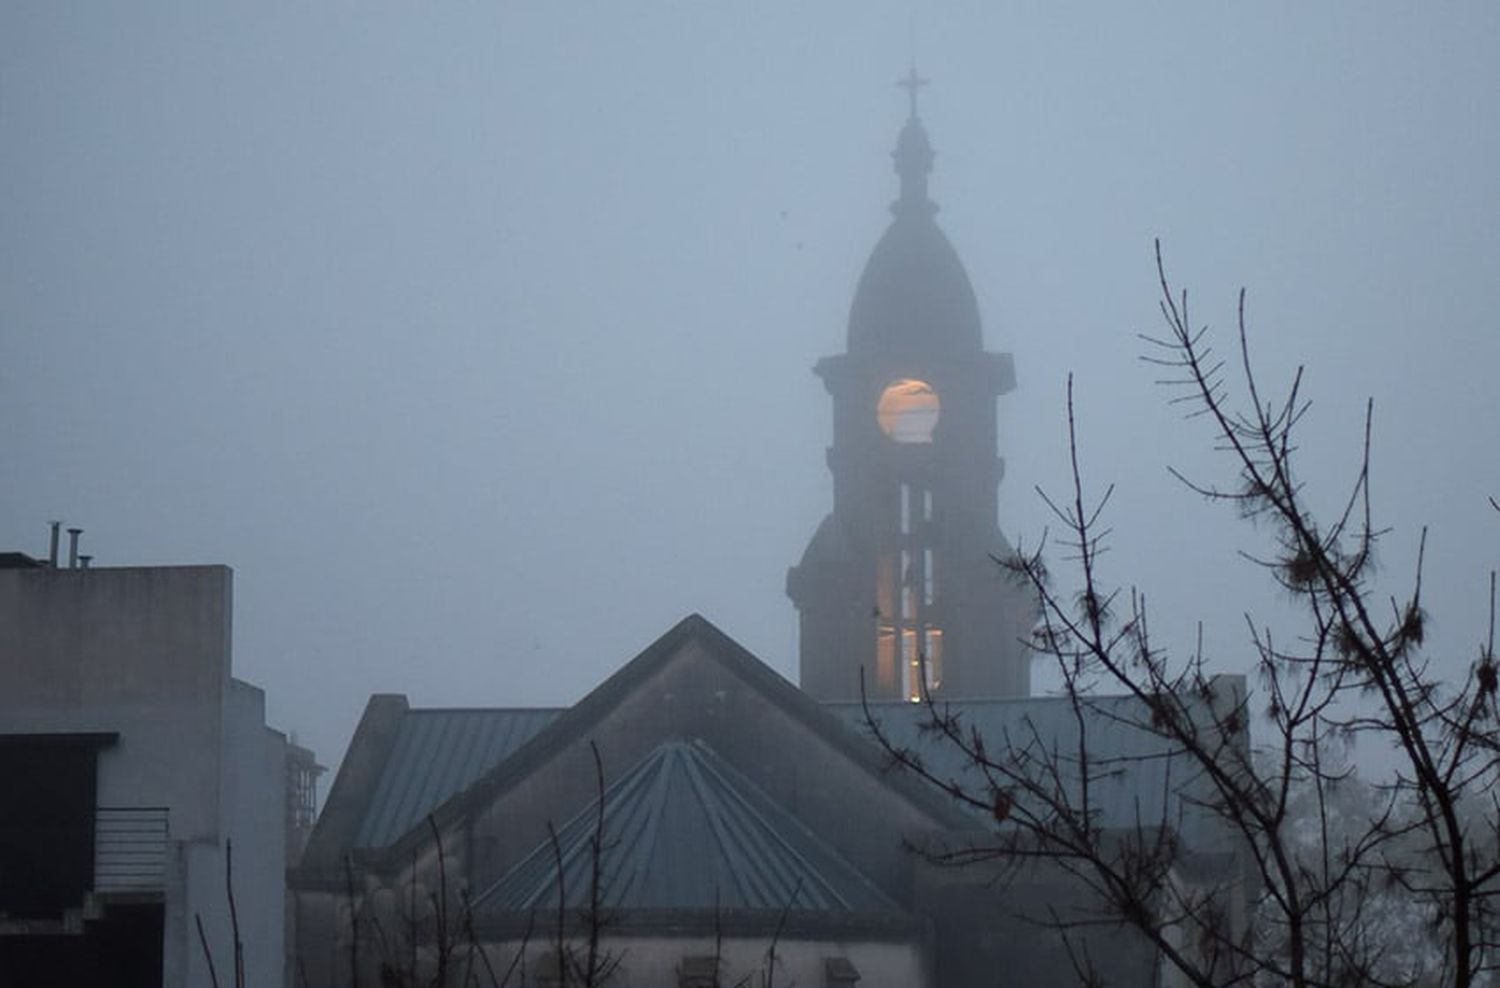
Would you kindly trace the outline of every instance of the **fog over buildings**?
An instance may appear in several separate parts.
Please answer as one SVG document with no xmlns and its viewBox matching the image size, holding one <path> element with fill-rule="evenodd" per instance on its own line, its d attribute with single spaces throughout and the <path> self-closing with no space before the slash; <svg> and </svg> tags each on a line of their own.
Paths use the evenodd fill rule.
<svg viewBox="0 0 1500 988">
<path fill-rule="evenodd" d="M 235 673 L 267 690 L 268 719 L 335 761 L 370 692 L 402 691 L 418 705 L 568 705 L 684 614 L 698 610 L 789 677 L 796 675 L 796 621 L 783 581 L 829 503 L 830 400 L 809 367 L 842 348 L 853 285 L 897 194 L 889 153 L 907 108 L 894 84 L 914 54 L 928 78 L 922 112 L 938 156 L 931 191 L 978 294 L 987 348 L 1014 353 L 1018 388 L 1000 401 L 1001 528 L 1014 541 L 1033 544 L 1049 520 L 1032 487 L 1066 483 L 1064 382 L 1073 373 L 1087 478 L 1116 486 L 1108 574 L 1146 589 L 1162 639 L 1186 648 L 1202 620 L 1208 652 L 1228 672 L 1249 669 L 1243 611 L 1273 622 L 1283 604 L 1237 551 L 1258 551 L 1263 534 L 1182 490 L 1166 469 L 1227 481 L 1204 428 L 1169 408 L 1136 334 L 1158 327 L 1152 238 L 1162 238 L 1171 276 L 1231 349 L 1237 289 L 1248 286 L 1253 355 L 1269 383 L 1307 366 L 1306 478 L 1318 503 L 1337 506 L 1358 456 L 1366 397 L 1374 397 L 1373 483 L 1387 577 L 1405 586 L 1422 525 L 1429 525 L 1426 591 L 1439 650 L 1462 669 L 1479 643 L 1500 536 L 1495 370 L 1500 364 L 1499 8 L 1477 2 L 1434 11 L 1395 5 L 1203 7 L 851 3 L 404 6 L 7 4 L 0 17 L 0 546 L 44 554 L 48 519 L 79 525 L 98 565 L 224 562 L 236 569 Z"/>
</svg>

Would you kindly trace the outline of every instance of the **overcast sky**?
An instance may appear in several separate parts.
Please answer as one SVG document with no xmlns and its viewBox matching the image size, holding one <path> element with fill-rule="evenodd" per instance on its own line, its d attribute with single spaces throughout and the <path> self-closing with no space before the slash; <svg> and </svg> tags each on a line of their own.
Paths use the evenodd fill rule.
<svg viewBox="0 0 1500 988">
<path fill-rule="evenodd" d="M 1500 427 L 1500 4 L 784 3 L 4 3 L 0 11 L 0 546 L 44 555 L 49 518 L 80 526 L 99 565 L 226 563 L 236 569 L 235 671 L 268 691 L 269 717 L 335 765 L 370 693 L 396 690 L 422 706 L 570 704 L 686 613 L 700 611 L 784 674 L 796 677 L 796 623 L 783 578 L 832 500 L 824 455 L 831 407 L 811 364 L 843 348 L 848 300 L 896 190 L 889 155 L 906 106 L 894 84 L 914 51 L 925 76 L 922 112 L 938 155 L 931 189 L 979 295 L 989 349 L 1014 352 L 1020 388 L 1000 402 L 1003 530 L 1032 543 L 1047 521 L 1033 487 L 1065 484 L 1063 385 L 1075 374 L 1085 469 L 1092 482 L 1117 484 L 1110 575 L 1148 590 L 1163 643 L 1190 644 L 1199 619 L 1218 668 L 1247 670 L 1243 611 L 1276 621 L 1282 604 L 1235 552 L 1261 549 L 1264 535 L 1175 486 L 1166 466 L 1225 480 L 1201 427 L 1166 406 L 1136 335 L 1158 328 L 1151 241 L 1158 236 L 1199 320 L 1231 333 L 1236 290 L 1247 285 L 1254 354 L 1270 383 L 1304 364 L 1315 405 L 1304 434 L 1305 473 L 1320 503 L 1334 504 L 1356 460 L 1366 397 L 1375 403 L 1374 489 L 1392 590 L 1404 588 L 1421 525 L 1430 524 L 1428 591 L 1440 661 L 1463 670 L 1483 635 L 1487 572 L 1500 561 Z"/>
</svg>

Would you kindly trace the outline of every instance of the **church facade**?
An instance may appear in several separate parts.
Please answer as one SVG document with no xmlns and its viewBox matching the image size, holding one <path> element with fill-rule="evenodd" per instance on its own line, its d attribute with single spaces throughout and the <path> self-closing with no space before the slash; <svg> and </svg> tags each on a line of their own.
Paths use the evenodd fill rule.
<svg viewBox="0 0 1500 988">
<path fill-rule="evenodd" d="M 1029 694 L 1029 659 L 1024 642 L 1034 611 L 1030 595 L 996 563 L 1013 552 L 997 525 L 997 491 L 1005 466 L 997 452 L 996 400 L 1016 384 L 1011 354 L 985 351 L 976 295 L 959 256 L 934 219 L 937 209 L 927 193 L 934 155 L 915 106 L 917 79 L 913 72 L 911 114 L 902 129 L 893 156 L 901 187 L 890 224 L 872 252 L 857 285 L 848 319 L 847 352 L 823 359 L 814 367 L 833 400 L 833 441 L 826 458 L 833 477 L 833 506 L 787 579 L 787 591 L 800 615 L 800 685 L 818 700 L 849 700 L 862 695 L 887 699 L 1014 697 Z"/>
<path fill-rule="evenodd" d="M 1085 888 L 1055 863 L 990 861 L 954 869 L 913 852 L 913 846 L 982 846 L 994 840 L 994 818 L 961 808 L 942 792 L 892 767 L 869 725 L 922 749 L 930 765 L 959 779 L 969 770 L 960 754 L 924 736 L 925 705 L 898 700 L 868 704 L 817 702 L 696 614 L 681 622 L 575 705 L 565 709 L 414 709 L 399 695 L 372 696 L 301 861 L 290 873 L 291 968 L 306 985 L 405 984 L 611 985 L 615 988 L 688 988 L 742 984 L 878 988 L 1075 983 L 1072 955 L 1081 949 L 1108 967 L 1113 985 L 1164 985 L 1155 951 L 1118 919 L 1108 922 Z M 1168 817 L 1181 807 L 1143 807 L 1140 793 L 1165 793 L 1168 761 L 1150 732 L 1120 728 L 1140 714 L 1112 708 L 1099 714 L 1115 726 L 1108 756 L 1132 768 L 1099 796 L 1099 826 L 1130 832 L 1143 812 Z M 967 722 L 993 738 L 1025 730 L 1058 745 L 1076 744 L 1076 718 L 1066 700 L 974 700 L 960 705 Z M 1036 924 L 1044 916 L 1078 916 L 1085 922 L 1068 941 Z"/>
<path fill-rule="evenodd" d="M 800 688 L 697 615 L 686 618 L 571 708 L 413 709 L 400 694 L 372 696 L 300 863 L 290 874 L 290 966 L 307 985 L 420 983 L 705 988 L 731 985 L 890 988 L 1080 984 L 1080 957 L 1108 971 L 1111 985 L 1172 985 L 1157 952 L 1054 858 L 982 856 L 957 869 L 912 848 L 989 849 L 1015 825 L 994 809 L 966 807 L 913 773 L 894 770 L 889 743 L 917 752 L 934 777 L 982 789 L 993 780 L 928 728 L 933 700 L 980 738 L 1026 738 L 1044 751 L 1077 751 L 1087 734 L 1091 757 L 1113 767 L 1092 792 L 1091 825 L 1126 836 L 1171 827 L 1198 871 L 1175 879 L 1231 887 L 1239 866 L 1230 855 L 1195 853 L 1226 842 L 1194 819 L 1211 799 L 1156 733 L 1138 697 L 1091 697 L 1085 710 L 1061 698 L 1030 698 L 1024 637 L 1034 618 L 1029 595 L 995 562 L 1012 552 L 997 526 L 997 399 L 1015 385 L 1010 355 L 985 351 L 974 290 L 926 195 L 933 154 L 913 103 L 894 155 L 901 186 L 892 222 L 865 266 L 850 313 L 847 351 L 816 365 L 833 401 L 833 507 L 786 583 L 801 620 Z M 1078 922 L 1066 940 L 1037 921 Z"/>
</svg>

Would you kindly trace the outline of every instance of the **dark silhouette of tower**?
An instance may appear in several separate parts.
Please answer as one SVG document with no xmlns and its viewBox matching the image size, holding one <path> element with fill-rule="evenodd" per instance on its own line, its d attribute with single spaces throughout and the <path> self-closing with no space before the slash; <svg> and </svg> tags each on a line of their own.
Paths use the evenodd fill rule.
<svg viewBox="0 0 1500 988">
<path fill-rule="evenodd" d="M 937 208 L 926 192 L 934 155 L 917 113 L 916 93 L 923 81 L 913 71 L 902 84 L 910 90 L 911 110 L 893 154 L 901 187 L 892 222 L 872 252 L 857 285 L 848 322 L 847 353 L 822 359 L 815 368 L 833 398 L 834 434 L 827 461 L 834 478 L 834 505 L 787 579 L 787 591 L 800 612 L 800 677 L 803 690 L 823 701 L 858 697 L 861 668 L 871 698 L 920 698 L 922 669 L 933 695 L 949 698 L 1027 695 L 1030 663 L 1023 642 L 1034 612 L 1030 596 L 994 561 L 1012 551 L 997 526 L 997 491 L 1004 465 L 997 453 L 996 398 L 1015 387 L 1011 355 L 984 351 L 977 301 L 963 264 L 934 219 Z"/>
</svg>

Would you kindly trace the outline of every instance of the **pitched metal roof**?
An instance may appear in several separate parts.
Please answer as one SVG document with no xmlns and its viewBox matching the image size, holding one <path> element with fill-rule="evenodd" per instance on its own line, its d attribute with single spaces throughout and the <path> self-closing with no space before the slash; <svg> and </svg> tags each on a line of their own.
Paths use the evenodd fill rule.
<svg viewBox="0 0 1500 988">
<path fill-rule="evenodd" d="M 1149 718 L 1139 700 L 1128 696 L 1093 696 L 1084 698 L 1081 717 L 1089 751 L 1090 804 L 1103 828 L 1168 825 L 1190 841 L 1210 838 L 1202 829 L 1210 813 L 1194 800 L 1203 797 L 1201 776 L 1172 742 L 1148 729 Z M 1053 764 L 1076 804 L 1080 774 L 1078 757 L 1080 726 L 1070 701 L 1061 697 L 949 701 L 938 705 L 956 716 L 966 737 L 971 730 L 983 738 L 988 757 L 997 762 L 1013 761 L 1016 755 L 1032 760 L 1030 770 Z M 931 773 L 984 791 L 984 776 L 958 747 L 929 728 L 933 718 L 926 705 L 906 702 L 870 703 L 871 714 L 891 743 L 916 752 Z M 873 736 L 862 707 L 858 702 L 827 704 L 828 709 L 865 737 Z"/>
<path fill-rule="evenodd" d="M 423 817 L 491 771 L 562 713 L 558 708 L 533 709 L 432 709 L 407 711 L 360 824 L 354 846 L 370 849 L 388 846 L 421 822 Z M 1204 813 L 1179 796 L 1192 785 L 1190 765 L 1166 740 L 1142 728 L 1136 702 L 1129 697 L 1092 697 L 1087 699 L 1087 725 L 1093 780 L 1089 797 L 1104 827 L 1169 824 L 1191 840 Z M 968 729 L 976 729 L 996 755 L 1006 746 L 1026 748 L 1039 755 L 1055 750 L 1067 766 L 1077 745 L 1078 726 L 1066 699 L 1032 698 L 955 701 L 947 705 Z M 924 705 L 901 702 L 873 703 L 870 708 L 894 743 L 914 749 L 939 776 L 977 782 L 979 775 L 959 751 L 922 727 L 930 718 Z M 831 703 L 822 705 L 858 735 L 869 737 L 863 709 L 859 703 Z"/>
<path fill-rule="evenodd" d="M 388 846 L 422 820 L 424 816 L 492 769 L 551 722 L 561 710 L 548 708 L 527 709 L 438 709 L 410 710 L 402 717 L 396 738 L 356 835 L 355 847 L 375 848 Z"/>
<path fill-rule="evenodd" d="M 699 741 L 670 741 L 660 746 L 607 788 L 603 796 L 604 846 L 599 855 L 603 906 L 613 909 L 721 909 L 888 911 L 899 908 L 827 845 Z M 560 851 L 566 902 L 571 907 L 586 906 L 594 861 L 593 847 L 599 803 L 597 799 L 557 832 L 557 849 L 547 840 L 474 900 L 477 909 L 488 912 L 523 911 L 556 906 L 559 897 L 557 855 Z"/>
<path fill-rule="evenodd" d="M 715 661 L 848 758 L 855 768 L 880 778 L 913 806 L 931 818 L 935 826 L 967 826 L 969 817 L 941 794 L 911 778 L 886 775 L 882 755 L 842 721 L 700 615 L 692 614 L 678 623 L 569 709 L 547 711 L 552 721 L 477 778 L 464 784 L 452 797 L 432 803 L 420 811 L 405 814 L 408 828 L 405 833 L 382 827 L 379 835 L 399 834 L 384 845 L 355 843 L 353 847 L 384 848 L 387 860 L 398 865 L 412 848 L 428 838 L 423 827 L 413 827 L 432 811 L 443 827 L 496 797 L 497 793 L 539 769 L 567 745 L 583 742 L 595 726 L 666 665 L 695 644 L 694 661 Z"/>
</svg>

